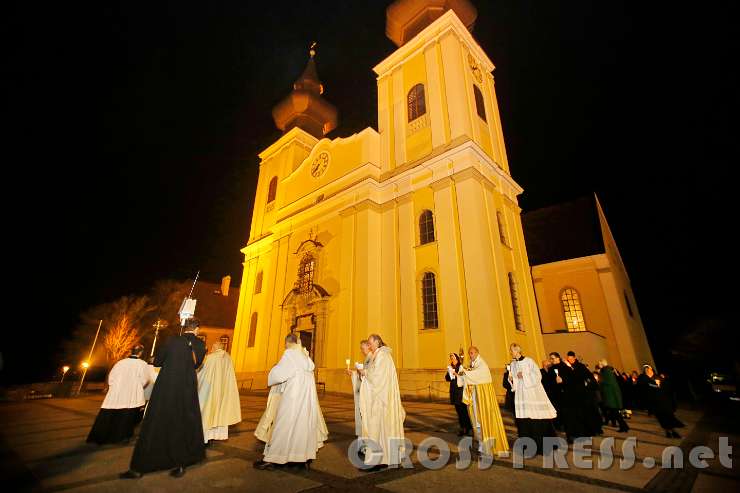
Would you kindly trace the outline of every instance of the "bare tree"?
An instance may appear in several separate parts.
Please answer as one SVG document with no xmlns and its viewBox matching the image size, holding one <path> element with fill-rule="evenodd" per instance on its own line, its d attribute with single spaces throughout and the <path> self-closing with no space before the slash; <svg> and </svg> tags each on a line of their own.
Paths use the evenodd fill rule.
<svg viewBox="0 0 740 493">
<path fill-rule="evenodd" d="M 127 313 L 123 313 L 107 331 L 103 340 L 103 345 L 106 350 L 106 354 L 109 366 L 126 357 L 131 349 L 140 339 L 138 331 L 132 324 L 132 322 Z"/>
</svg>

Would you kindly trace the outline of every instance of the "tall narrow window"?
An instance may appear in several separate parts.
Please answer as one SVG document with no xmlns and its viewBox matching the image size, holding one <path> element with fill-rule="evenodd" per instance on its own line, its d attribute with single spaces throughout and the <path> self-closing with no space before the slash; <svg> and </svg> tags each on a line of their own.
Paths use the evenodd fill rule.
<svg viewBox="0 0 740 493">
<path fill-rule="evenodd" d="M 273 177 L 270 182 L 269 184 L 268 191 L 267 203 L 270 203 L 274 201 L 276 197 L 277 187 L 277 177 Z"/>
<path fill-rule="evenodd" d="M 229 336 L 225 335 L 223 335 L 222 337 L 221 335 L 219 342 L 222 344 L 224 351 L 228 352 L 229 350 Z"/>
<path fill-rule="evenodd" d="M 259 271 L 256 276 L 254 288 L 254 294 L 258 294 L 261 293 L 262 287 L 263 276 L 263 272 Z"/>
<path fill-rule="evenodd" d="M 513 273 L 509 271 L 508 276 L 509 284 L 514 318 L 515 328 L 520 331 L 524 331 L 521 314 L 518 293 L 518 288 L 516 280 Z"/>
<path fill-rule="evenodd" d="M 484 100 L 482 93 L 478 87 L 475 83 L 473 86 L 474 90 L 475 103 L 476 109 L 478 115 L 483 121 L 487 121 Z"/>
<path fill-rule="evenodd" d="M 624 297 L 628 312 L 630 317 L 634 318 L 633 310 L 631 304 L 628 294 L 626 290 L 624 290 Z"/>
<path fill-rule="evenodd" d="M 249 334 L 247 347 L 250 348 L 254 347 L 255 343 L 257 326 L 258 315 L 255 311 L 251 316 Z"/>
<path fill-rule="evenodd" d="M 430 328 L 438 328 L 438 319 L 435 275 L 429 271 L 423 274 L 422 283 L 422 298 L 423 320 L 423 326 L 425 329 Z"/>
<path fill-rule="evenodd" d="M 435 241 L 435 235 L 433 213 L 429 210 L 424 210 L 421 214 L 419 220 L 420 244 L 426 244 Z"/>
<path fill-rule="evenodd" d="M 496 214 L 498 224 L 500 239 L 501 243 L 507 246 L 509 246 L 507 234 L 505 220 L 504 222 L 503 214 L 498 210 Z"/>
<path fill-rule="evenodd" d="M 408 121 L 410 122 L 423 115 L 426 113 L 425 96 L 424 88 L 423 84 L 417 84 L 409 90 L 407 97 L 407 105 Z"/>
<path fill-rule="evenodd" d="M 586 326 L 579 294 L 574 288 L 564 288 L 561 293 L 561 299 L 566 325 L 568 331 L 586 331 Z"/>
</svg>

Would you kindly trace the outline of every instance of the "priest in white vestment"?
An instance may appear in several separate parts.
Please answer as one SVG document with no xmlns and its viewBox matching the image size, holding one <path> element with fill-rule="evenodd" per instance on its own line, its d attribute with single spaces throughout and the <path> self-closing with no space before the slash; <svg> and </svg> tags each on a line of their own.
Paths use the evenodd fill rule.
<svg viewBox="0 0 740 493">
<path fill-rule="evenodd" d="M 140 344 L 131 349 L 131 355 L 127 358 L 117 362 L 110 371 L 108 377 L 109 388 L 95 422 L 87 438 L 87 442 L 101 444 L 126 442 L 131 439 L 135 427 L 141 420 L 145 402 L 144 388 L 153 385 L 153 379 L 149 366 L 146 362 L 140 359 L 144 348 Z"/>
<path fill-rule="evenodd" d="M 268 375 L 268 386 L 283 386 L 275 414 L 269 432 L 270 437 L 265 446 L 263 460 L 255 462 L 254 466 L 259 469 L 270 469 L 274 464 L 303 463 L 308 467 L 328 437 L 328 431 L 319 405 L 314 376 L 315 365 L 299 342 L 295 333 L 286 335 L 284 353 L 277 365 L 273 367 Z"/>
<path fill-rule="evenodd" d="M 363 377 L 359 372 L 359 370 L 364 370 L 369 364 L 371 360 L 371 354 L 369 342 L 365 339 L 360 342 L 360 349 L 363 356 L 363 363 L 355 363 L 355 369 L 347 369 L 351 377 L 353 392 L 355 415 L 355 433 L 358 438 L 362 438 L 362 423 L 360 409 L 360 390 Z"/>
<path fill-rule="evenodd" d="M 203 428 L 204 442 L 207 443 L 211 440 L 228 440 L 228 426 L 242 422 L 240 400 L 235 373 L 231 357 L 223 348 L 222 343 L 215 343 L 212 347 L 212 352 L 205 357 L 203 364 L 198 372 L 198 392 Z"/>
<path fill-rule="evenodd" d="M 505 452 L 509 450 L 508 442 L 489 368 L 476 347 L 470 347 L 468 353 L 471 361 L 470 367 L 455 373 L 458 386 L 464 387 L 463 402 L 467 404 L 476 437 L 479 443 L 478 452 L 490 456 L 496 453 Z"/>
<path fill-rule="evenodd" d="M 509 379 L 515 399 L 515 415 L 519 438 L 529 437 L 536 443 L 538 453 L 544 453 L 543 441 L 545 436 L 556 436 L 552 421 L 557 415 L 555 408 L 551 403 L 541 383 L 541 373 L 539 368 L 532 358 L 522 356 L 522 348 L 517 343 L 510 344 L 512 359 L 510 366 Z"/>
<path fill-rule="evenodd" d="M 401 403 L 397 372 L 392 357 L 390 348 L 384 344 L 380 336 L 373 333 L 368 339 L 372 353 L 372 360 L 367 368 L 358 372 L 363 376 L 360 391 L 360 406 L 363 440 L 366 444 L 365 465 L 374 465 L 373 469 L 400 464 L 404 449 L 404 429 L 405 411 Z"/>
</svg>

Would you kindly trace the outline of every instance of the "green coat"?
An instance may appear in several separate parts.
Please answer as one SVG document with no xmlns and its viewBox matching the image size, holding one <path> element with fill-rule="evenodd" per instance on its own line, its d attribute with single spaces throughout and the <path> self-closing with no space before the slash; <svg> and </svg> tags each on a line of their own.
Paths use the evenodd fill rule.
<svg viewBox="0 0 740 493">
<path fill-rule="evenodd" d="M 602 405 L 607 408 L 616 409 L 622 409 L 623 407 L 621 391 L 613 369 L 611 366 L 605 366 L 600 371 L 600 388 L 602 399 Z"/>
</svg>

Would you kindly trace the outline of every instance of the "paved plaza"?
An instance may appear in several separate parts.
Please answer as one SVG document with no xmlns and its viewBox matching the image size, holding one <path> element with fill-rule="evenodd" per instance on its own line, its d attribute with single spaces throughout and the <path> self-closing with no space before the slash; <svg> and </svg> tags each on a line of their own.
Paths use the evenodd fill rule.
<svg viewBox="0 0 740 493">
<path fill-rule="evenodd" d="M 688 450 L 695 445 L 707 445 L 717 452 L 719 436 L 729 436 L 731 446 L 736 445 L 738 436 L 732 420 L 707 414 L 700 410 L 680 409 L 676 415 L 688 425 L 681 430 L 683 439 L 667 439 L 655 420 L 643 413 L 636 413 L 629 423 L 637 440 L 635 465 L 630 470 L 620 470 L 619 460 L 625 436 L 606 426 L 604 436 L 593 439 L 593 462 L 598 461 L 600 441 L 615 437 L 615 462 L 607 469 L 574 467 L 572 448 L 567 455 L 568 469 L 544 467 L 542 457 L 525 460 L 523 469 L 514 469 L 511 457 L 496 459 L 490 468 L 481 471 L 475 462 L 466 470 L 457 470 L 455 464 L 458 440 L 454 407 L 442 402 L 406 401 L 406 435 L 416 446 L 428 436 L 439 437 L 450 445 L 452 455 L 449 464 L 435 471 L 420 466 L 416 451 L 411 455 L 414 465 L 412 469 L 392 469 L 369 473 L 356 470 L 347 459 L 348 444 L 354 439 L 354 412 L 351 397 L 326 394 L 319 398 L 330 433 L 329 440 L 321 450 L 310 471 L 288 467 L 275 471 L 254 470 L 251 463 L 261 457 L 262 444 L 252 434 L 267 401 L 265 392 L 254 392 L 241 397 L 243 421 L 230 429 L 230 440 L 210 446 L 205 462 L 189 469 L 184 478 L 174 479 L 165 472 L 149 474 L 138 480 L 120 480 L 117 475 L 128 468 L 133 445 L 99 447 L 86 444 L 85 439 L 102 401 L 102 396 L 87 396 L 74 399 L 46 399 L 0 404 L 3 485 L 13 483 L 13 491 L 140 492 L 254 491 L 262 493 L 271 492 L 378 490 L 395 492 L 486 491 L 559 491 L 578 492 L 621 491 L 732 492 L 740 490 L 740 475 L 733 460 L 733 470 L 722 467 L 717 459 L 709 460 L 709 467 L 701 470 L 688 466 Z M 680 469 L 645 468 L 642 460 L 651 457 L 660 459 L 663 449 L 670 445 L 680 446 L 685 452 L 685 467 Z M 504 411 L 504 420 L 511 444 L 516 436 L 513 417 Z"/>
</svg>

